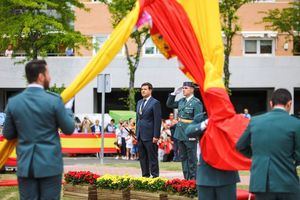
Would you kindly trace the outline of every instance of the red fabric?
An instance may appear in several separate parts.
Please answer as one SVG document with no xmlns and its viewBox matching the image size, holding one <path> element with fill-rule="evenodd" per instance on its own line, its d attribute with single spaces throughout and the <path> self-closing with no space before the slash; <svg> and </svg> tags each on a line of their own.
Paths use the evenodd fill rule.
<svg viewBox="0 0 300 200">
<path fill-rule="evenodd" d="M 255 196 L 247 191 L 245 190 L 237 190 L 237 199 L 240 200 L 255 200 Z M 250 197 L 249 199 L 249 195 L 251 195 Z"/>
<path fill-rule="evenodd" d="M 250 160 L 244 157 L 235 150 L 235 144 L 240 135 L 242 134 L 248 124 L 247 120 L 237 115 L 231 102 L 225 90 L 221 88 L 212 88 L 204 93 L 203 88 L 205 78 L 204 63 L 202 52 L 188 17 L 181 5 L 174 0 L 140 0 L 141 8 L 141 13 L 145 10 L 151 15 L 153 22 L 153 29 L 157 30 L 163 37 L 163 38 L 175 53 L 180 61 L 185 66 L 185 70 L 192 75 L 196 82 L 200 87 L 202 98 L 210 119 L 209 125 L 204 136 L 201 141 L 201 149 L 203 153 L 203 158 L 211 165 L 216 168 L 224 170 L 250 169 Z"/>
<path fill-rule="evenodd" d="M 0 187 L 5 186 L 17 186 L 18 185 L 18 181 L 16 180 L 0 180 Z"/>
</svg>

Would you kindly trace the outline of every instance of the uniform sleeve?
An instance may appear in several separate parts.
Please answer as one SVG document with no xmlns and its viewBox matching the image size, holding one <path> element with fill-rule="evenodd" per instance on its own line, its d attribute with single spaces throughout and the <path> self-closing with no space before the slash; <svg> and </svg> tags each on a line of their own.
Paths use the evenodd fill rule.
<svg viewBox="0 0 300 200">
<path fill-rule="evenodd" d="M 158 138 L 160 137 L 161 123 L 162 114 L 161 113 L 161 107 L 160 102 L 156 102 L 154 105 L 153 114 L 154 112 L 154 137 Z"/>
<path fill-rule="evenodd" d="M 186 134 L 188 138 L 196 138 L 201 137 L 204 131 L 201 130 L 200 125 L 202 123 L 198 123 L 192 122 L 194 123 L 189 124 L 185 130 L 185 134 Z"/>
<path fill-rule="evenodd" d="M 195 116 L 199 114 L 203 113 L 203 106 L 200 100 L 195 104 L 194 111 L 194 116 Z"/>
<path fill-rule="evenodd" d="M 166 104 L 167 107 L 170 108 L 174 109 L 178 108 L 178 101 L 175 101 L 176 96 L 175 95 L 171 95 L 171 93 L 168 97 Z"/>
<path fill-rule="evenodd" d="M 58 124 L 64 134 L 71 134 L 74 132 L 75 126 L 75 122 L 73 118 L 73 114 L 71 109 L 67 109 L 65 108 L 61 99 L 61 98 L 57 101 L 56 106 L 56 116 Z"/>
<path fill-rule="evenodd" d="M 238 141 L 236 145 L 236 149 L 245 156 L 249 158 L 253 157 L 252 156 L 251 141 L 251 131 L 250 129 L 251 125 L 250 122 L 246 130 L 243 134 Z"/>
<path fill-rule="evenodd" d="M 300 126 L 299 126 L 296 133 L 295 134 L 295 156 L 296 166 L 299 166 L 300 164 Z"/>
<path fill-rule="evenodd" d="M 11 140 L 17 138 L 18 132 L 17 134 L 17 130 L 15 124 L 13 120 L 13 117 L 10 109 L 9 102 L 5 111 L 6 115 L 5 121 L 4 122 L 3 135 L 7 140 Z"/>
</svg>

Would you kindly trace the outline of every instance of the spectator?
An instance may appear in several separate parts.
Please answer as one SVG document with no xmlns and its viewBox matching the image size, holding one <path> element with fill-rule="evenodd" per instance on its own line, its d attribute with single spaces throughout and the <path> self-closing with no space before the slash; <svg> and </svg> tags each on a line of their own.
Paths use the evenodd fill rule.
<svg viewBox="0 0 300 200">
<path fill-rule="evenodd" d="M 5 56 L 8 57 L 12 57 L 13 53 L 13 48 L 12 44 L 9 44 L 8 47 L 5 52 Z"/>
<path fill-rule="evenodd" d="M 130 122 L 129 127 L 129 133 L 132 135 L 133 141 L 132 140 L 133 146 L 131 150 L 132 160 L 137 160 L 139 156 L 138 151 L 138 147 L 136 135 L 136 124 L 134 119 L 130 119 L 129 122 Z"/>
<path fill-rule="evenodd" d="M 174 114 L 172 113 L 169 114 L 169 119 L 166 120 L 166 123 L 170 126 L 171 138 L 171 139 L 173 143 L 173 155 L 174 153 L 173 160 L 175 162 L 180 162 L 180 157 L 179 152 L 178 141 L 177 139 L 173 137 L 175 132 L 176 126 L 176 124 L 179 122 L 174 118 Z"/>
<path fill-rule="evenodd" d="M 122 141 L 121 132 L 120 128 L 122 127 L 122 123 L 124 122 L 120 121 L 119 122 L 119 127 L 117 127 L 115 132 L 116 134 L 116 139 L 115 146 L 117 150 L 117 155 L 115 159 L 119 159 L 122 155 L 121 153 L 122 145 Z"/>
<path fill-rule="evenodd" d="M 128 134 L 125 139 L 126 139 L 126 160 L 132 159 L 131 155 L 131 151 L 133 147 L 133 138 L 132 134 Z"/>
<path fill-rule="evenodd" d="M 127 122 L 123 122 L 121 125 L 120 129 L 121 135 L 121 143 L 122 141 L 121 147 L 121 151 L 122 159 L 126 159 L 126 137 L 127 137 L 129 133 L 124 127 L 128 126 Z"/>
<path fill-rule="evenodd" d="M 82 128 L 81 126 L 81 122 L 79 118 L 77 117 L 75 117 L 75 128 L 74 133 L 80 133 Z"/>
<path fill-rule="evenodd" d="M 73 48 L 67 47 L 65 51 L 66 56 L 74 56 L 74 53 Z"/>
<path fill-rule="evenodd" d="M 105 131 L 108 133 L 115 133 L 116 129 L 115 120 L 113 119 L 111 119 L 110 123 L 107 125 Z"/>
<path fill-rule="evenodd" d="M 99 120 L 95 120 L 95 124 L 91 126 L 91 132 L 94 133 L 101 133 L 101 129 L 102 130 L 100 125 L 99 124 Z"/>
<path fill-rule="evenodd" d="M 84 133 L 90 133 L 91 131 L 91 126 L 93 123 L 87 118 L 89 117 L 84 117 L 84 121 L 83 119 L 81 126 L 82 129 L 80 130 Z"/>
<path fill-rule="evenodd" d="M 251 119 L 251 115 L 250 115 L 248 110 L 246 107 L 244 110 L 243 116 L 246 118 Z"/>
<path fill-rule="evenodd" d="M 158 141 L 158 159 L 159 161 L 163 161 L 164 153 L 165 152 L 164 149 L 165 151 L 164 142 L 163 136 L 160 136 L 160 139 Z"/>
</svg>

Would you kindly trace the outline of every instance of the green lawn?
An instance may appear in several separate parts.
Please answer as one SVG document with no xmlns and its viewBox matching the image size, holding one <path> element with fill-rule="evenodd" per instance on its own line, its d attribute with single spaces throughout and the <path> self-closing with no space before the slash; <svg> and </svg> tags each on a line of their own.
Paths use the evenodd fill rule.
<svg viewBox="0 0 300 200">
<path fill-rule="evenodd" d="M 160 162 L 159 165 L 160 170 L 171 171 L 181 171 L 181 162 Z M 132 162 L 128 163 L 122 163 L 121 166 L 124 167 L 131 167 L 140 169 L 140 163 L 138 162 Z M 119 167 L 120 167 L 120 163 L 107 163 L 109 164 L 104 164 L 104 166 Z"/>
</svg>

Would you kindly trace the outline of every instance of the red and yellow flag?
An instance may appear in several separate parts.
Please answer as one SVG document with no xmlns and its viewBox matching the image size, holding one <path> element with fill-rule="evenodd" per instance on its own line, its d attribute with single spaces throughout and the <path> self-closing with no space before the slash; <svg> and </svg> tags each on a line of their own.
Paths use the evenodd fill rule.
<svg viewBox="0 0 300 200">
<path fill-rule="evenodd" d="M 154 41 L 162 52 L 167 58 L 177 56 L 182 64 L 182 71 L 200 86 L 200 92 L 209 116 L 209 123 L 206 132 L 201 141 L 201 151 L 205 160 L 212 166 L 219 169 L 230 170 L 249 169 L 251 161 L 240 154 L 235 150 L 235 144 L 240 136 L 246 128 L 249 121 L 236 113 L 223 84 L 223 64 L 224 62 L 219 10 L 217 0 L 137 0 L 136 4 L 132 11 L 123 19 L 113 32 L 100 50 L 62 94 L 62 97 L 65 102 L 70 99 L 101 72 L 114 58 L 128 39 L 139 18 L 145 11 L 151 16 L 152 22 L 151 34 Z M 5 141 L 0 150 L 0 167 L 4 164 L 16 144 L 16 140 L 9 142 Z"/>
</svg>

